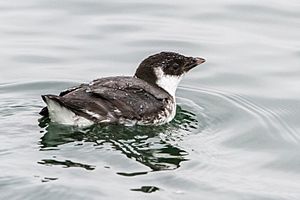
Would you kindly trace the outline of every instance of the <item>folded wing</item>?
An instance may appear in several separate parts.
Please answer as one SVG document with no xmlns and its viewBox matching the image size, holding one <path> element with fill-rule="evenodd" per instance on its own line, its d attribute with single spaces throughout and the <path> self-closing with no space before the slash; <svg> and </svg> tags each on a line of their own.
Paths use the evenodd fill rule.
<svg viewBox="0 0 300 200">
<path fill-rule="evenodd" d="M 86 118 L 97 123 L 102 122 L 116 122 L 121 118 L 131 120 L 140 120 L 142 118 L 151 120 L 151 117 L 163 109 L 166 99 L 170 98 L 169 94 L 162 89 L 151 85 L 144 81 L 133 77 L 109 77 L 92 81 L 90 84 L 83 84 L 79 86 L 63 92 L 59 96 L 47 95 L 46 96 L 57 102 L 62 106 L 74 112 L 75 114 Z"/>
</svg>

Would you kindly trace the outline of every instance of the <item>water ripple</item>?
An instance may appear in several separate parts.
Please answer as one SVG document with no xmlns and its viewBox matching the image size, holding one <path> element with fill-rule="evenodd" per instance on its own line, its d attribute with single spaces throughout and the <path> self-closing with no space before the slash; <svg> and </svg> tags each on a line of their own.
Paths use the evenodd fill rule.
<svg viewBox="0 0 300 200">
<path fill-rule="evenodd" d="M 252 101 L 248 98 L 244 96 L 236 94 L 228 93 L 214 89 L 200 88 L 196 88 L 198 89 L 187 87 L 183 87 L 184 89 L 200 93 L 204 93 L 212 95 L 221 97 L 228 100 L 238 108 L 243 109 L 246 114 L 251 114 L 255 119 L 255 121 L 259 122 L 267 129 L 270 136 L 275 139 L 279 140 L 283 139 L 290 143 L 298 144 L 300 138 L 296 131 L 284 120 L 280 116 L 280 115 L 271 110 L 256 103 Z M 235 119 L 238 120 L 240 119 Z"/>
</svg>

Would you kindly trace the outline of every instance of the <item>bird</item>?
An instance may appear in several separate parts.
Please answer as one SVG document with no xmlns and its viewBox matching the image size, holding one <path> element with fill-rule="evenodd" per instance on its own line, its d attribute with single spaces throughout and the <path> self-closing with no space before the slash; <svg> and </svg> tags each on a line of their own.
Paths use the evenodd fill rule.
<svg viewBox="0 0 300 200">
<path fill-rule="evenodd" d="M 122 124 L 126 126 L 141 125 L 161 125 L 169 122 L 176 116 L 176 105 L 175 92 L 180 81 L 185 74 L 196 66 L 205 62 L 205 58 L 185 56 L 174 52 L 160 52 L 148 57 L 141 62 L 136 70 L 134 76 L 119 76 L 99 78 L 88 83 L 84 83 L 74 87 L 69 88 L 63 91 L 58 95 L 49 94 L 41 96 L 46 105 L 39 114 L 50 119 L 53 122 L 65 125 L 76 126 L 90 126 L 94 124 Z"/>
</svg>

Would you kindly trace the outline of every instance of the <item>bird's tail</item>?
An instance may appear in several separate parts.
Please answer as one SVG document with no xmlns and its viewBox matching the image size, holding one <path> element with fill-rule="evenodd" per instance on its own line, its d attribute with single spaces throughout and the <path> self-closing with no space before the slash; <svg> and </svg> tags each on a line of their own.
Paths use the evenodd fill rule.
<svg viewBox="0 0 300 200">
<path fill-rule="evenodd" d="M 64 106 L 63 107 L 63 103 L 60 101 L 60 97 L 55 95 L 42 95 L 42 97 L 43 101 L 47 104 L 47 108 L 45 109 L 40 112 L 46 112 L 46 109 L 47 109 L 48 115 L 51 120 L 52 121 L 63 124 L 68 124 L 73 125 L 75 115 L 76 114 Z"/>
</svg>

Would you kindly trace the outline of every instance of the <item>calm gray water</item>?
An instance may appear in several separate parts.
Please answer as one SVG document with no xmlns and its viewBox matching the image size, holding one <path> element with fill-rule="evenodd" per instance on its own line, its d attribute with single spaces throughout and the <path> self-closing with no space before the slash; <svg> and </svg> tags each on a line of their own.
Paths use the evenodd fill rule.
<svg viewBox="0 0 300 200">
<path fill-rule="evenodd" d="M 223 200 L 300 199 L 300 4 L 298 0 L 285 0 L 245 1 L 232 0 L 192 1 L 114 0 L 18 0 L 7 1 L 1 0 L 0 5 L 0 127 L 0 199 L 156 199 L 219 199 Z M 100 77 L 115 75 L 132 75 L 140 61 L 148 55 L 165 50 L 176 51 L 187 55 L 204 57 L 207 61 L 185 77 L 177 92 L 178 109 L 176 119 L 169 124 L 159 127 L 125 127 L 119 126 L 93 127 L 82 129 L 60 126 L 39 120 L 38 112 L 44 105 L 39 95 L 47 93 L 56 93 L 65 88 Z"/>
</svg>

